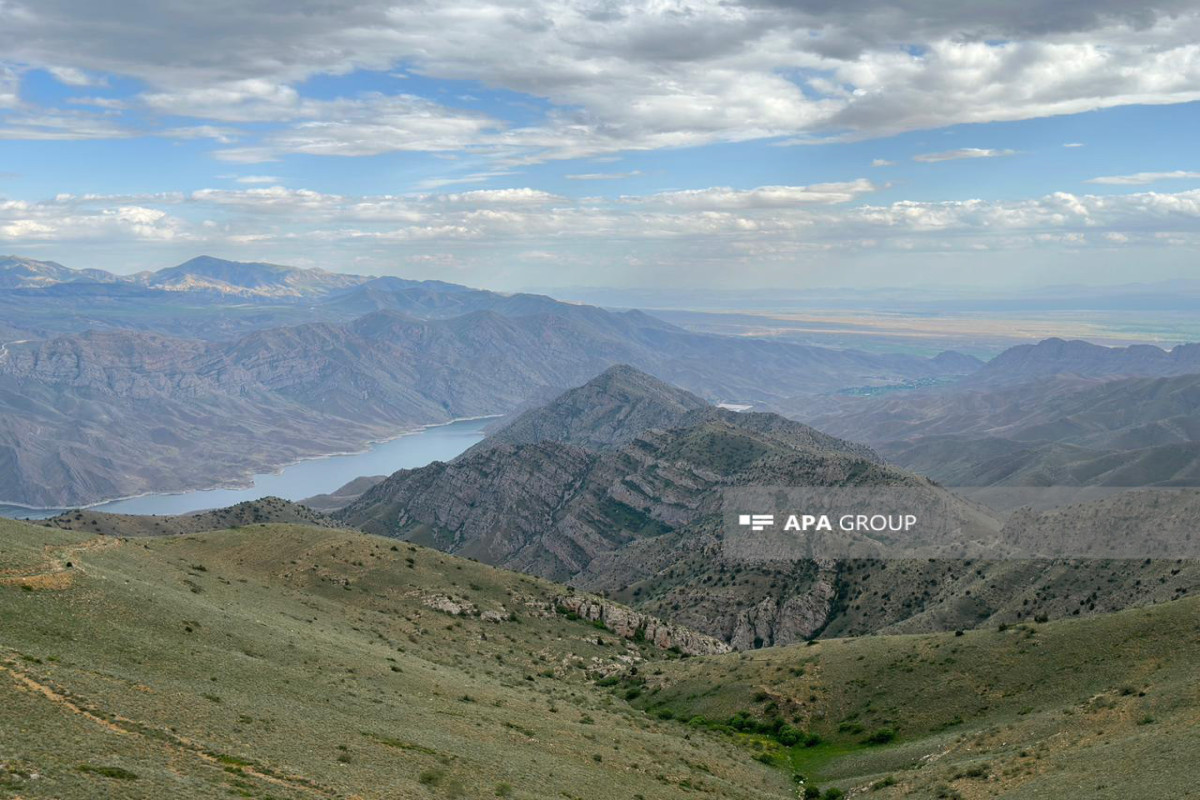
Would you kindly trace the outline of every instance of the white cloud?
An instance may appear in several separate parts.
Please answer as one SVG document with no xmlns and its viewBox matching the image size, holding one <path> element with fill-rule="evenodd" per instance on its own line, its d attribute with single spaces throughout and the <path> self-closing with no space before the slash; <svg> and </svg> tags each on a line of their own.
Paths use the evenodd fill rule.
<svg viewBox="0 0 1200 800">
<path fill-rule="evenodd" d="M 846 199 L 872 191 L 873 184 L 864 181 L 791 187 L 770 186 L 741 190 L 724 187 L 619 198 L 619 203 L 596 198 L 577 202 L 534 189 L 499 189 L 446 194 L 346 196 L 278 186 L 231 189 L 203 189 L 190 194 L 124 195 L 63 195 L 41 204 L 8 201 L 7 210 L 24 214 L 22 220 L 47 224 L 60 216 L 73 218 L 116 213 L 117 209 L 176 207 L 179 219 L 222 211 L 236 213 L 227 220 L 242 235 L 264 240 L 283 235 L 327 240 L 375 238 L 382 240 L 489 238 L 536 241 L 543 237 L 598 239 L 618 233 L 627 239 L 732 236 L 760 246 L 800 244 L 845 247 L 866 241 L 885 242 L 921 237 L 927 247 L 953 247 L 1017 234 L 1042 236 L 1046 241 L 1097 235 L 1168 234 L 1200 233 L 1200 189 L 1171 194 L 1150 192 L 1121 195 L 1079 195 L 1063 192 L 1017 201 L 899 201 L 889 204 L 839 207 Z"/>
<path fill-rule="evenodd" d="M 912 160 L 924 163 L 935 163 L 954 160 L 1003 157 L 1013 155 L 1015 151 L 1006 149 L 1002 150 L 978 148 L 963 148 L 953 150 L 915 155 Z"/>
<path fill-rule="evenodd" d="M 23 110 L 0 118 L 0 140 L 22 140 L 67 141 L 125 138 L 137 135 L 110 116 L 82 111 L 32 110 L 28 111 Z"/>
<path fill-rule="evenodd" d="M 230 144 L 237 140 L 240 132 L 236 129 L 222 126 L 204 125 L 196 125 L 164 129 L 156 132 L 156 135 L 168 138 L 187 140 L 196 139 L 210 139 L 222 144 Z"/>
<path fill-rule="evenodd" d="M 475 269 L 461 279 L 483 280 L 508 268 L 533 271 L 553 265 L 546 278 L 565 284 L 590 279 L 597 269 L 639 264 L 629 280 L 655 281 L 654 270 L 685 264 L 727 275 L 731 268 L 785 281 L 798 263 L 809 263 L 815 255 L 837 253 L 839 265 L 863 253 L 962 256 L 954 275 L 990 268 L 976 254 L 1036 251 L 1055 259 L 1137 253 L 1141 265 L 1145 249 L 1183 253 L 1200 244 L 1200 190 L 1097 195 L 1060 192 L 1018 200 L 904 201 L 860 205 L 874 187 L 868 180 L 831 184 L 740 189 L 721 187 L 635 196 L 575 200 L 523 188 L 409 195 L 351 196 L 277 186 L 253 186 L 146 195 L 64 195 L 39 203 L 0 200 L 0 240 L 10 249 L 70 242 L 104 245 L 169 243 L 193 253 L 207 246 L 236 248 L 247 257 L 279 261 L 300 256 L 329 263 L 413 264 L 412 257 L 438 254 L 456 269 Z"/>
<path fill-rule="evenodd" d="M 1134 185 L 1145 185 L 1166 180 L 1200 180 L 1200 172 L 1194 171 L 1175 170 L 1167 172 L 1143 172 L 1125 175 L 1113 176 L 1105 176 L 1088 179 L 1086 183 L 1129 186 Z"/>
<path fill-rule="evenodd" d="M 159 209 L 136 205 L 113 204 L 93 209 L 74 203 L 55 202 L 38 204 L 19 201 L 0 201 L 0 241 L 25 245 L 46 242 L 93 241 L 180 241 L 190 239 L 184 222 Z"/>
<path fill-rule="evenodd" d="M 1200 99 L 1200 14 L 1193 1 L 1171 0 L 1132 4 L 1118 0 L 1063 0 L 1050 9 L 1035 0 L 1000 3 L 930 3 L 907 0 L 899 4 L 706 0 L 652 3 L 538 0 L 517 4 L 497 0 L 404 4 L 383 0 L 297 4 L 276 0 L 211 7 L 184 0 L 162 0 L 123 17 L 89 0 L 9 0 L 0 6 L 0 50 L 10 62 L 47 67 L 69 77 L 110 73 L 135 78 L 150 87 L 141 100 L 151 110 L 229 124 L 270 121 L 285 127 L 262 142 L 224 151 L 223 159 L 238 162 L 266 161 L 290 152 L 324 155 L 369 155 L 388 151 L 485 148 L 504 164 L 769 137 L 867 137 L 949 125 L 1069 114 L 1121 105 L 1176 103 Z M 344 75 L 360 68 L 394 73 L 401 64 L 408 74 L 475 81 L 548 100 L 554 109 L 543 121 L 506 131 L 494 120 L 407 95 L 318 101 L 302 96 L 304 80 L 316 75 Z"/>
<path fill-rule="evenodd" d="M 281 131 L 266 136 L 260 145 L 217 151 L 217 157 L 231 162 L 252 163 L 276 160 L 283 153 L 334 156 L 363 156 L 398 151 L 454 151 L 478 146 L 483 138 L 503 127 L 501 121 L 470 111 L 456 111 L 416 96 L 371 94 L 354 100 L 308 101 L 292 97 L 287 104 L 270 104 L 255 107 L 262 119 L 295 119 L 294 123 Z"/>
<path fill-rule="evenodd" d="M 106 86 L 107 82 L 104 78 L 88 74 L 82 70 L 65 66 L 51 66 L 46 69 L 59 83 L 74 87 L 83 87 Z"/>
<path fill-rule="evenodd" d="M 1080 148 L 1086 146 L 1082 143 L 1072 142 L 1062 144 L 1063 148 Z"/>
<path fill-rule="evenodd" d="M 475 205 L 543 205 L 549 203 L 563 201 L 565 198 L 540 190 L 529 188 L 513 188 L 511 189 L 477 190 L 452 194 L 430 195 L 425 198 L 448 203 Z"/>
<path fill-rule="evenodd" d="M 519 173 L 511 170 L 494 170 L 486 172 L 474 172 L 458 176 L 444 176 L 423 179 L 416 184 L 416 188 L 422 190 L 431 190 L 455 185 L 484 183 L 495 178 L 514 175 Z"/>
<path fill-rule="evenodd" d="M 90 96 L 68 97 L 65 102 L 75 105 L 91 106 L 112 111 L 123 110 L 128 108 L 128 104 L 123 100 L 112 98 Z"/>
<path fill-rule="evenodd" d="M 881 158 L 872 159 L 871 166 L 877 168 L 894 166 L 896 162 Z"/>
</svg>

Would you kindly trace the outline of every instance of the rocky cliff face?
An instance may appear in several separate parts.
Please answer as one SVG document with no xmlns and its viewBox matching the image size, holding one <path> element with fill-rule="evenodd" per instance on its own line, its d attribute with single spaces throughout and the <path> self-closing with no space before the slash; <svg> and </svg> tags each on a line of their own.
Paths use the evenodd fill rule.
<svg viewBox="0 0 1200 800">
<path fill-rule="evenodd" d="M 729 643 L 736 649 L 744 650 L 762 647 L 792 644 L 814 637 L 825 628 L 834 612 L 835 586 L 837 571 L 835 562 L 817 562 L 817 574 L 804 592 L 780 598 L 772 596 L 764 597 L 758 604 L 738 612 Z"/>
<path fill-rule="evenodd" d="M 611 631 L 627 639 L 648 641 L 661 649 L 668 649 L 691 655 L 710 655 L 729 652 L 731 646 L 717 639 L 677 625 L 673 625 L 651 616 L 633 610 L 625 606 L 603 598 L 578 594 L 557 597 L 553 603 L 560 610 L 590 621 L 601 622 Z"/>
<path fill-rule="evenodd" d="M 767 425 L 760 414 L 746 417 L 714 409 L 692 427 L 647 431 L 617 450 L 596 451 L 551 441 L 519 445 L 499 444 L 465 454 L 453 462 L 398 472 L 335 514 L 339 520 L 373 533 L 400 536 L 506 567 L 565 582 L 584 572 L 597 557 L 721 513 L 721 488 L 743 485 L 830 484 L 837 481 L 916 480 L 877 463 L 869 450 L 823 436 L 783 419 Z M 796 445 L 798 441 L 813 442 L 835 449 L 817 450 Z"/>
</svg>

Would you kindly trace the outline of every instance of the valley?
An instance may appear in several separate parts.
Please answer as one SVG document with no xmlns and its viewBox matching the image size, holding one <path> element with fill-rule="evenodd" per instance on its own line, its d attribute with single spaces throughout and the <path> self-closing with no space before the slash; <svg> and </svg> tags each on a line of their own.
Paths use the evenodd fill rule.
<svg viewBox="0 0 1200 800">
<path fill-rule="evenodd" d="M 1195 598 L 1086 619 L 992 627 L 960 635 L 874 636 L 736 653 L 689 656 L 675 644 L 662 650 L 634 629 L 624 637 L 619 607 L 574 603 L 571 589 L 412 545 L 350 531 L 268 522 L 149 538 L 105 537 L 0 520 L 0 701 L 0 790 L 21 797 L 273 797 L 687 797 L 791 797 L 808 789 L 886 797 L 1064 797 L 1082 790 L 1095 797 L 1190 796 L 1200 707 L 1193 676 L 1200 639 Z"/>
<path fill-rule="evenodd" d="M 1200 413 L 1197 348 L 1113 347 L 1056 339 L 1010 347 L 986 362 L 955 351 L 903 356 L 689 331 L 647 314 L 560 303 L 550 298 L 203 259 L 126 280 L 22 261 L 19 285 L 0 289 L 26 316 L 0 357 L 0 486 L 50 508 L 37 524 L 0 519 L 0 700 L 17 713 L 0 715 L 0 789 L 15 797 L 548 797 L 910 797 L 919 798 L 1188 796 L 1200 706 L 1193 682 L 1200 567 L 1190 531 L 1200 509 L 1194 454 Z M 778 489 L 808 493 L 804 502 L 883 503 L 891 496 L 935 512 L 937 524 L 896 536 L 860 531 L 822 551 L 779 540 L 741 540 L 728 505 Z M 117 298 L 98 315 L 32 327 L 30 292 Z M 144 302 L 160 310 L 129 327 L 131 309 Z M 119 492 L 147 496 L 74 509 Z M 248 483 L 250 488 L 189 491 L 199 486 Z M 161 312 L 187 302 L 194 316 Z"/>
<path fill-rule="evenodd" d="M 979 366 L 972 358 L 889 356 L 690 333 L 641 312 L 613 312 L 532 295 L 506 295 L 442 283 L 363 278 L 352 281 L 299 269 L 201 258 L 139 280 L 56 278 L 65 267 L 8 258 L 6 270 L 20 276 L 35 268 L 48 274 L 43 284 L 0 290 L 12 304 L 11 324 L 41 333 L 9 347 L 0 374 L 0 501 L 27 506 L 61 507 L 149 493 L 177 492 L 238 481 L 303 459 L 354 451 L 412 428 L 458 419 L 510 413 L 532 398 L 579 385 L 617 362 L 641 367 L 710 399 L 773 403 L 798 393 L 964 374 Z M 107 297 L 114 286 L 169 295 L 145 301 L 159 311 L 148 316 Z M 224 326 L 227 313 L 243 314 L 262 310 L 254 325 L 241 329 Z M 47 291 L 68 291 L 67 302 L 84 313 L 62 313 Z M 177 322 L 190 319 L 209 332 L 203 336 Z M 187 301 L 194 312 L 179 315 L 175 303 Z M 91 308 L 111 315 L 105 322 L 93 317 Z M 45 314 L 49 327 L 27 315 Z"/>
</svg>

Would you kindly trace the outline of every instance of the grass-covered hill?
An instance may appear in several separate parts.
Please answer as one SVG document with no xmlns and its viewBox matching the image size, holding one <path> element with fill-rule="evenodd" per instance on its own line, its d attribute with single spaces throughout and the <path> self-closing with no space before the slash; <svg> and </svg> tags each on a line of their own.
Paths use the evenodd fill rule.
<svg viewBox="0 0 1200 800">
<path fill-rule="evenodd" d="M 657 638 L 590 621 L 596 604 L 551 583 L 400 542 L 337 529 L 275 524 L 157 538 L 121 538 L 0 521 L 0 796 L 26 798 L 569 798 L 760 798 L 857 796 L 886 798 L 1195 798 L 1194 767 L 1200 757 L 1200 601 L 1192 598 L 1091 618 L 931 635 L 875 636 L 692 658 L 654 645 Z"/>
<path fill-rule="evenodd" d="M 403 543 L 343 530 L 275 524 L 164 538 L 114 538 L 0 520 L 0 796 L 27 798 L 352 798 L 551 797 L 555 798 L 788 797 L 788 775 L 752 760 L 744 749 L 724 736 L 691 736 L 674 722 L 655 721 L 594 681 L 636 667 L 652 671 L 680 655 L 615 633 L 559 607 L 563 587 Z"/>
<path fill-rule="evenodd" d="M 1089 618 L 940 634 L 839 639 L 662 665 L 660 674 L 626 676 L 612 689 L 657 717 L 676 720 L 698 730 L 717 730 L 758 750 L 760 759 L 791 771 L 824 794 L 886 798 L 1034 798 L 1050 800 L 1200 797 L 1195 778 L 1200 756 L 1200 599 L 1189 599 Z"/>
<path fill-rule="evenodd" d="M 264 497 L 256 500 L 246 501 L 227 507 L 180 515 L 146 515 L 116 514 L 86 509 L 77 509 L 43 520 L 38 524 L 61 529 L 121 537 L 177 535 L 232 528 L 255 524 L 278 523 L 308 525 L 320 527 L 343 527 L 325 515 L 306 506 L 276 497 Z"/>
</svg>

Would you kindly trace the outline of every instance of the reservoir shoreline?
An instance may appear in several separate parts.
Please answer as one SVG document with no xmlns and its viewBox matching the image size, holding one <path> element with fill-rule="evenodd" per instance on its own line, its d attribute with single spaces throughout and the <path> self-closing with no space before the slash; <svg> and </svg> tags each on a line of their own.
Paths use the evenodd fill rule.
<svg viewBox="0 0 1200 800">
<path fill-rule="evenodd" d="M 134 514 L 150 512 L 127 511 L 105 507 L 153 498 L 168 499 L 203 495 L 212 492 L 250 492 L 261 483 L 281 476 L 295 468 L 338 459 L 368 456 L 389 445 L 449 428 L 503 417 L 498 414 L 457 418 L 443 422 L 411 427 L 392 435 L 367 441 L 364 447 L 355 450 L 329 453 L 296 459 L 255 472 L 247 472 L 237 478 L 200 488 L 193 488 L 167 492 L 146 492 L 120 497 L 104 499 L 89 503 L 63 506 L 36 506 L 0 500 L 0 517 L 21 518 L 25 516 L 41 518 L 77 509 L 87 509 Z M 315 491 L 306 491 L 301 494 L 305 497 L 334 491 L 353 479 L 364 475 L 381 473 L 368 471 L 335 479 L 336 485 L 320 487 Z M 464 438 L 478 433 L 463 449 L 483 437 L 481 425 L 479 429 L 469 428 L 464 432 Z M 410 468 L 425 464 L 402 464 L 386 471 L 388 475 L 397 469 Z M 224 503 L 209 504 L 203 508 L 221 507 Z M 264 490 L 262 496 L 274 493 Z M 302 499 L 294 497 L 285 499 Z"/>
</svg>

